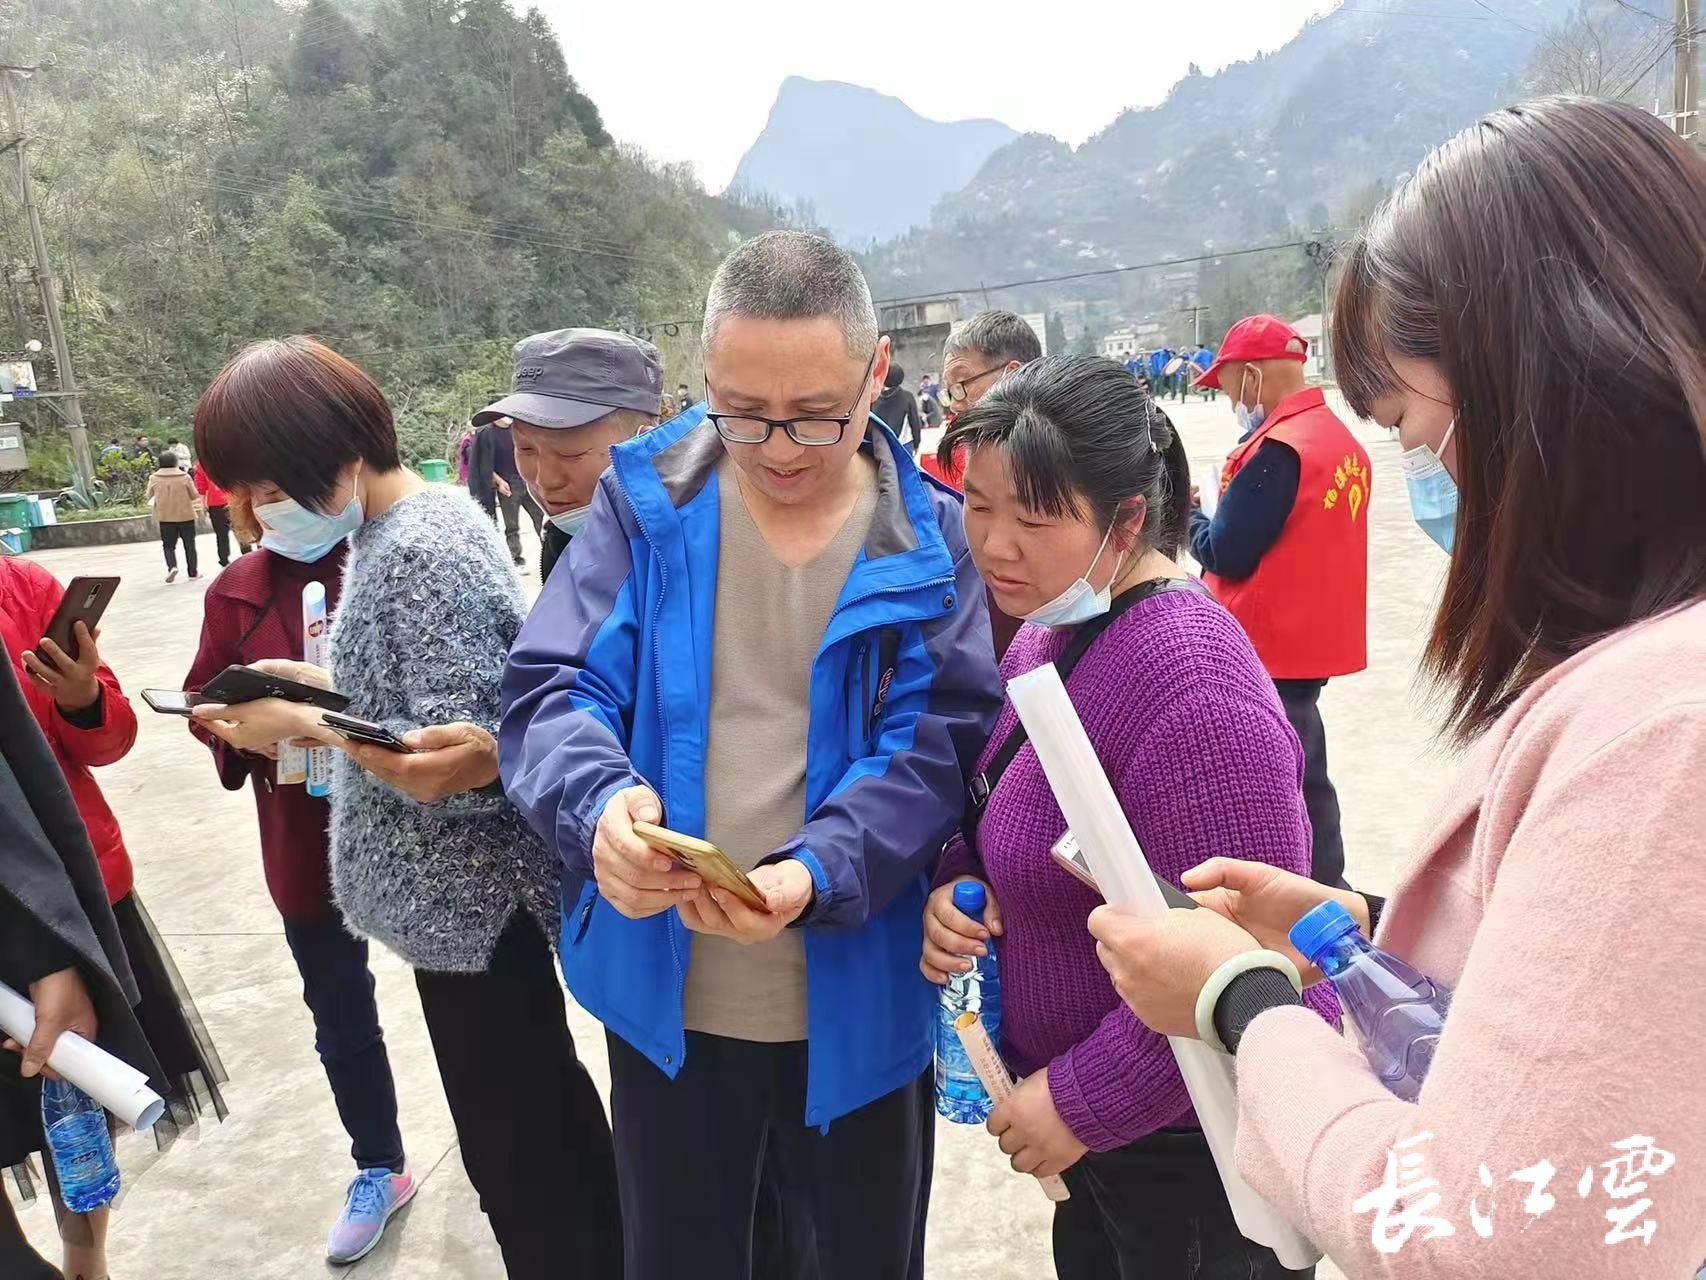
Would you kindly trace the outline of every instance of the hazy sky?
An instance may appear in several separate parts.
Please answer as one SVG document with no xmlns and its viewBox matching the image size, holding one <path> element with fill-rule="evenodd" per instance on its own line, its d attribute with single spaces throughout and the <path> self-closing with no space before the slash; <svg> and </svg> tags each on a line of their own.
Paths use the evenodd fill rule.
<svg viewBox="0 0 1706 1280">
<path fill-rule="evenodd" d="M 1153 105 L 1195 60 L 1206 72 L 1284 44 L 1311 14 L 1333 8 L 1331 0 L 1131 0 L 1123 5 L 1076 0 L 951 4 L 936 0 L 880 6 L 820 5 L 809 0 L 603 0 L 537 0 L 561 37 L 570 71 L 599 107 L 616 138 L 638 143 L 658 159 L 691 161 L 713 191 L 728 183 L 743 152 L 762 129 L 781 81 L 788 75 L 848 81 L 897 96 L 926 117 L 943 120 L 990 116 L 1020 130 L 1048 132 L 1075 145 L 1110 122 L 1124 107 Z"/>
</svg>

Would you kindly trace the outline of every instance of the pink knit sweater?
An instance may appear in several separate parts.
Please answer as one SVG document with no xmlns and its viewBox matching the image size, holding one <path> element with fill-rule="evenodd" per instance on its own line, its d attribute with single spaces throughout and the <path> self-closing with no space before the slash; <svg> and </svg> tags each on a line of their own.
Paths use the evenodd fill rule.
<svg viewBox="0 0 1706 1280">
<path fill-rule="evenodd" d="M 1239 1048 L 1239 1164 L 1249 1182 L 1309 1233 L 1351 1277 L 1546 1277 L 1686 1280 L 1706 1258 L 1706 791 L 1706 602 L 1621 632 L 1576 656 L 1536 684 L 1480 742 L 1387 908 L 1378 942 L 1456 989 L 1447 1025 L 1417 1104 L 1387 1094 L 1355 1048 L 1298 1008 L 1272 1010 L 1253 1021 Z M 1376 1213 L 1355 1207 L 1387 1175 L 1388 1151 L 1404 1142 L 1396 1172 L 1438 1181 L 1398 1201 L 1397 1212 L 1438 1195 L 1424 1215 L 1450 1224 L 1453 1235 L 1418 1229 L 1396 1253 L 1375 1248 Z M 1637 1159 L 1613 1144 L 1646 1137 L 1664 1154 Z M 1531 1171 L 1544 1162 L 1556 1171 L 1536 1194 Z M 1650 1239 L 1606 1239 L 1652 1222 Z"/>
<path fill-rule="evenodd" d="M 1151 867 L 1176 885 L 1185 870 L 1217 854 L 1259 860 L 1307 875 L 1311 860 L 1310 829 L 1301 794 L 1302 754 L 1271 682 L 1238 624 L 1222 606 L 1197 593 L 1176 592 L 1156 596 L 1126 610 L 1086 652 L 1067 682 L 1068 691 Z M 978 830 L 981 864 L 956 836 L 945 852 L 936 882 L 974 873 L 992 884 L 1006 930 L 997 945 L 1002 991 L 1001 1050 L 1021 1075 L 1046 1066 L 1056 1111 L 1078 1138 L 1093 1150 L 1116 1149 L 1164 1126 L 1196 1124 L 1168 1041 L 1142 1025 L 1118 998 L 1084 922 L 1101 899 L 1053 862 L 1049 850 L 1067 828 L 1032 746 L 1017 753 L 988 803 Z M 1071 634 L 1027 624 L 1017 633 L 1000 666 L 1007 680 L 1058 658 Z M 1016 721 L 1008 701 L 978 764 L 985 767 Z M 1307 997 L 1321 1012 L 1336 1016 L 1337 1000 L 1324 988 Z"/>
</svg>

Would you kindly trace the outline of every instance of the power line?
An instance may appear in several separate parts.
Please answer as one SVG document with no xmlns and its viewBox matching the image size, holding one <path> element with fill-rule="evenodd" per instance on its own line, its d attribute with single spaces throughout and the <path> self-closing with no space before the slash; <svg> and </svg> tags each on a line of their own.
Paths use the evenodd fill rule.
<svg viewBox="0 0 1706 1280">
<path fill-rule="evenodd" d="M 1059 283 L 1172 266 L 1179 266 L 1286 249 L 1306 247 L 1311 242 L 1302 240 L 1213 252 L 1195 256 L 1171 258 L 1142 263 L 986 285 L 981 284 L 938 289 L 925 293 L 875 300 L 876 306 L 890 306 L 936 298 L 949 294 L 975 293 L 986 288 L 990 290 L 1008 290 L 1043 284 Z"/>
</svg>

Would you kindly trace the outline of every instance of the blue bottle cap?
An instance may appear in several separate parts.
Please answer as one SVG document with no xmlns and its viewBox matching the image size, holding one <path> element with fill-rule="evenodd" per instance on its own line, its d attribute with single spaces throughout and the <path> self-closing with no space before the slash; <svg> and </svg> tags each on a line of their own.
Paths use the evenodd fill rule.
<svg viewBox="0 0 1706 1280">
<path fill-rule="evenodd" d="M 961 912 L 980 922 L 986 903 L 986 893 L 983 883 L 973 880 L 967 880 L 955 884 L 952 895 L 953 905 Z"/>
<path fill-rule="evenodd" d="M 1334 942 L 1348 933 L 1357 932 L 1359 927 L 1353 917 L 1339 902 L 1330 900 L 1318 905 L 1301 917 L 1289 930 L 1289 938 L 1293 946 L 1310 962 L 1318 964 L 1320 955 Z"/>
</svg>

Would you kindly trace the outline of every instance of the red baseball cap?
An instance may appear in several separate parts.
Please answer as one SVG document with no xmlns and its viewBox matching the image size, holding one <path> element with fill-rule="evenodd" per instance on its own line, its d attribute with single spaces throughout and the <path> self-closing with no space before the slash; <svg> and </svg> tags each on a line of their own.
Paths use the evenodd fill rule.
<svg viewBox="0 0 1706 1280">
<path fill-rule="evenodd" d="M 1308 342 L 1293 327 L 1273 315 L 1259 314 L 1241 319 L 1228 330 L 1214 361 L 1192 385 L 1220 390 L 1219 370 L 1227 362 L 1245 362 L 1270 359 L 1294 359 L 1300 363 L 1306 361 Z"/>
</svg>

